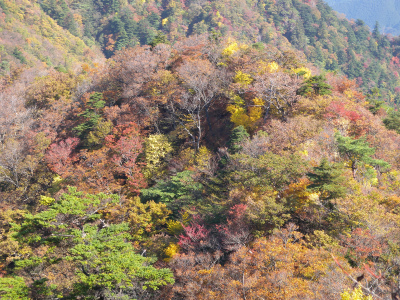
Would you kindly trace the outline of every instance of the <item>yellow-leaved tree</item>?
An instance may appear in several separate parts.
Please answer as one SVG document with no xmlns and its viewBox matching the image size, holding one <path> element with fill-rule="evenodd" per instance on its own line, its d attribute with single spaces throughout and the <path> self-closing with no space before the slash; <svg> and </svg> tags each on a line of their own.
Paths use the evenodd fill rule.
<svg viewBox="0 0 400 300">
<path fill-rule="evenodd" d="M 231 121 L 237 126 L 243 125 L 248 131 L 252 131 L 255 127 L 255 123 L 262 117 L 264 101 L 260 98 L 256 98 L 252 99 L 252 103 L 247 105 L 243 99 L 237 95 L 232 95 L 233 103 L 227 106 L 227 110 L 231 113 Z"/>
<path fill-rule="evenodd" d="M 165 163 L 165 159 L 169 153 L 170 154 L 173 149 L 166 136 L 161 134 L 153 134 L 148 137 L 145 144 L 145 158 L 146 166 L 143 172 L 146 178 L 151 178 L 155 175 L 160 173 Z"/>
<path fill-rule="evenodd" d="M 348 291 L 343 292 L 341 295 L 341 300 L 373 300 L 372 296 L 368 296 L 364 295 L 364 294 L 361 287 L 359 287 L 350 292 Z"/>
<path fill-rule="evenodd" d="M 240 50 L 244 50 L 248 48 L 249 47 L 245 44 L 239 44 L 235 41 L 230 39 L 228 39 L 228 44 L 222 51 L 222 55 L 227 58 L 228 57 L 232 56 L 235 53 Z"/>
<path fill-rule="evenodd" d="M 309 79 L 310 78 L 312 74 L 311 70 L 305 67 L 299 67 L 301 68 L 292 69 L 293 72 L 299 76 L 301 76 L 305 79 Z"/>
</svg>

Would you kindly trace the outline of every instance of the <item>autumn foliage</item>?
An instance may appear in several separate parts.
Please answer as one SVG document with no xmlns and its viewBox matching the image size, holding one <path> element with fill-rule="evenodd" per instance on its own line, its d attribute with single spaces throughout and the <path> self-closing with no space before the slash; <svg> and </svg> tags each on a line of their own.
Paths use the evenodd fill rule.
<svg viewBox="0 0 400 300">
<path fill-rule="evenodd" d="M 379 102 L 378 90 L 366 97 L 355 81 L 331 73 L 327 74 L 310 65 L 298 54 L 261 44 L 250 45 L 216 35 L 197 35 L 182 39 L 173 44 L 158 43 L 122 49 L 95 71 L 87 66 L 76 73 L 50 73 L 31 82 L 21 75 L 0 90 L 0 100 L 4 108 L 0 113 L 0 298 L 8 299 L 286 299 L 387 299 L 399 297 L 399 233 L 400 142 L 395 113 Z M 121 45 L 123 36 L 107 36 L 110 51 Z M 113 9 L 102 2 L 104 10 Z M 162 26 L 172 26 L 167 19 Z"/>
</svg>

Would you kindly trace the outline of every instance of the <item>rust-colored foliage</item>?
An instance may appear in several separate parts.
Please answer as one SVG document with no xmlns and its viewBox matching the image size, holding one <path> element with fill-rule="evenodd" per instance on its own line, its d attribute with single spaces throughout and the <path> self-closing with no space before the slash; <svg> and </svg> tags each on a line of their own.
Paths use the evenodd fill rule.
<svg viewBox="0 0 400 300">
<path fill-rule="evenodd" d="M 82 190 L 92 192 L 96 191 L 115 192 L 138 193 L 139 189 L 145 187 L 146 183 L 139 164 L 137 162 L 138 155 L 142 152 L 143 147 L 137 125 L 132 123 L 115 127 L 112 135 L 108 135 L 105 139 L 105 144 L 102 148 L 93 150 L 81 149 L 77 149 L 80 140 L 76 138 L 70 138 L 50 146 L 45 159 L 51 170 L 61 176 L 67 184 L 73 184 L 80 187 Z"/>
<path fill-rule="evenodd" d="M 345 276 L 340 274 L 340 269 L 331 258 L 327 251 L 315 249 L 310 249 L 305 245 L 299 232 L 295 231 L 296 227 L 292 224 L 268 239 L 259 239 L 250 247 L 243 246 L 231 256 L 230 261 L 222 266 L 216 262 L 221 258 L 216 251 L 215 255 L 197 254 L 183 254 L 174 258 L 171 265 L 175 270 L 177 284 L 170 290 L 169 299 L 174 299 L 179 295 L 188 299 L 316 299 L 334 299 L 338 296 L 346 281 Z M 328 282 L 332 285 L 329 290 L 325 286 Z"/>
</svg>

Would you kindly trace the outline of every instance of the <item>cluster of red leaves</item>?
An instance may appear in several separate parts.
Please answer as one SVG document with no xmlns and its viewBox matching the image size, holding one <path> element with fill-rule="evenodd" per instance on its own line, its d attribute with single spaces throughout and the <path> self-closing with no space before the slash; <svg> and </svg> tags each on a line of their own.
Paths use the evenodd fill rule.
<svg viewBox="0 0 400 300">
<path fill-rule="evenodd" d="M 140 165 L 136 162 L 137 158 L 143 149 L 142 138 L 141 140 L 138 126 L 133 123 L 125 125 L 121 125 L 114 128 L 113 135 L 110 135 L 105 138 L 106 146 L 110 148 L 111 152 L 111 160 L 115 166 L 115 172 L 117 172 L 119 176 L 126 178 L 126 183 L 128 186 L 130 191 L 135 193 L 140 192 L 138 188 L 142 188 L 146 186 L 145 180 L 141 170 Z"/>
<path fill-rule="evenodd" d="M 326 118 L 338 118 L 342 117 L 347 119 L 354 123 L 361 119 L 362 115 L 355 111 L 349 110 L 346 108 L 346 104 L 344 102 L 338 101 L 334 101 L 326 108 L 327 112 L 325 115 Z"/>
<path fill-rule="evenodd" d="M 194 252 L 198 252 L 205 249 L 212 249 L 210 250 L 222 249 L 226 251 L 234 251 L 245 245 L 250 239 L 250 229 L 246 217 L 246 212 L 247 206 L 243 204 L 237 204 L 230 209 L 227 214 L 227 219 L 226 224 L 218 225 L 208 230 L 204 224 L 198 224 L 202 221 L 197 218 L 188 226 L 183 226 L 184 233 L 179 236 L 179 246 L 184 250 L 188 252 L 192 251 Z"/>
<path fill-rule="evenodd" d="M 68 138 L 65 140 L 61 141 L 58 143 L 53 143 L 49 148 L 45 157 L 45 160 L 51 170 L 57 174 L 62 175 L 65 169 L 71 165 L 77 158 L 72 155 L 75 149 L 80 141 L 78 138 Z"/>
<path fill-rule="evenodd" d="M 141 172 L 141 165 L 136 161 L 143 148 L 142 141 L 137 125 L 133 123 L 117 126 L 113 129 L 113 134 L 107 136 L 103 147 L 95 150 L 79 149 L 80 140 L 77 138 L 68 138 L 57 143 L 53 143 L 49 148 L 45 156 L 45 160 L 49 168 L 70 183 L 72 182 L 84 190 L 99 189 L 103 191 L 117 191 L 123 188 L 132 193 L 138 193 L 140 188 L 146 187 L 146 183 L 143 175 Z"/>
</svg>

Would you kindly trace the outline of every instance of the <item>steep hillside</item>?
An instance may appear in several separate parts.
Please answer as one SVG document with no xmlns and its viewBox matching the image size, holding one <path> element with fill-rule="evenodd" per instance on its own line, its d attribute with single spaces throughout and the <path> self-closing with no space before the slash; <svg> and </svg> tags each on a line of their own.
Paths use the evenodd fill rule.
<svg viewBox="0 0 400 300">
<path fill-rule="evenodd" d="M 181 300 L 185 299 L 274 300 L 391 300 L 400 298 L 400 111 L 386 105 L 383 100 L 396 107 L 400 101 L 399 66 L 400 40 L 369 31 L 362 21 L 347 21 L 321 1 L 275 0 L 162 1 L 74 0 L 12 1 L 0 0 L 1 74 L 0 79 L 0 298 L 8 300 L 52 300 L 56 299 L 115 300 L 140 299 Z"/>
<path fill-rule="evenodd" d="M 370 0 L 326 0 L 327 3 L 332 6 L 332 8 L 341 13 L 345 14 L 347 18 L 358 19 L 363 19 L 371 29 L 375 27 L 376 22 L 379 22 L 381 27 L 381 31 L 395 35 L 400 35 L 400 5 L 399 1 L 393 0 L 382 0 L 378 1 Z"/>
<path fill-rule="evenodd" d="M 101 60 L 101 53 L 94 47 L 91 48 L 80 39 L 61 27 L 50 17 L 44 13 L 40 7 L 35 1 L 19 0 L 16 1 L 0 0 L 0 37 L 1 41 L 0 52 L 0 70 L 1 74 L 8 74 L 10 70 L 23 66 L 34 67 L 32 66 L 55 67 L 61 70 L 66 70 L 84 62 L 90 62 L 94 60 Z"/>
<path fill-rule="evenodd" d="M 39 2 L 41 9 L 61 26 L 75 36 L 80 38 L 90 45 L 99 44 L 106 57 L 111 57 L 117 50 L 139 44 L 151 44 L 168 41 L 175 42 L 187 36 L 211 32 L 216 39 L 220 36 L 233 36 L 239 41 L 255 43 L 262 42 L 284 49 L 294 48 L 305 53 L 308 60 L 324 70 L 343 73 L 352 79 L 356 79 L 367 94 L 375 87 L 379 87 L 383 98 L 393 105 L 400 102 L 400 93 L 397 70 L 400 64 L 398 58 L 398 39 L 391 40 L 378 33 L 372 34 L 362 21 L 352 22 L 338 16 L 325 2 L 317 0 L 275 0 L 248 1 L 236 0 L 200 1 L 188 0 L 184 1 L 166 0 L 131 1 L 105 0 L 101 1 L 81 0 L 71 1 L 57 0 Z"/>
<path fill-rule="evenodd" d="M 303 56 L 262 43 L 243 44 L 230 37 L 223 38 L 205 34 L 181 39 L 172 45 L 136 46 L 118 51 L 105 65 L 67 73 L 54 70 L 28 84 L 23 73 L 7 84 L 0 84 L 0 299 L 25 300 L 81 299 L 94 300 L 156 299 L 165 300 L 202 299 L 334 300 L 341 299 L 386 300 L 399 298 L 400 204 L 400 112 L 387 113 L 374 98 L 363 95 L 354 81 L 333 73 L 318 75 L 319 71 L 307 69 Z"/>
</svg>

